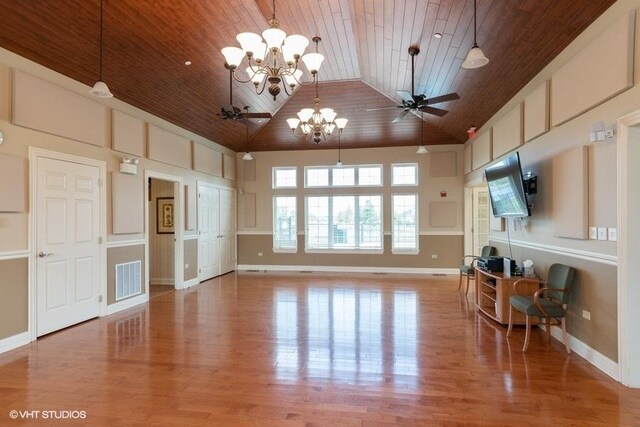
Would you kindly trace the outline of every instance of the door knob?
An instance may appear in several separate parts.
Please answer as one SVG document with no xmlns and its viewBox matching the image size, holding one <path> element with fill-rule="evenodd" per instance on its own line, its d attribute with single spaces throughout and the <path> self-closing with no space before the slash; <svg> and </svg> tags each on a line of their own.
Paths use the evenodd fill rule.
<svg viewBox="0 0 640 427">
<path fill-rule="evenodd" d="M 39 259 L 40 258 L 43 258 L 48 257 L 54 255 L 54 253 L 45 253 L 44 251 L 40 251 L 38 254 Z"/>
</svg>

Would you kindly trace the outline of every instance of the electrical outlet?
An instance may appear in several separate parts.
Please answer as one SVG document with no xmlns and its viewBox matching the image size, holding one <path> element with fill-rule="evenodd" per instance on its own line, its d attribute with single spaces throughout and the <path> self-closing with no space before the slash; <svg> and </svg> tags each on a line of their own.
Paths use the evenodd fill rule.
<svg viewBox="0 0 640 427">
<path fill-rule="evenodd" d="M 589 239 L 596 240 L 597 240 L 598 236 L 597 231 L 597 227 L 589 227 Z"/>
<path fill-rule="evenodd" d="M 590 313 L 590 312 L 586 310 L 582 310 L 582 317 L 587 320 L 591 320 Z"/>
<path fill-rule="evenodd" d="M 438 255 L 436 254 L 432 254 L 431 257 L 433 259 L 437 259 L 438 257 Z"/>
<path fill-rule="evenodd" d="M 260 257 L 263 256 L 263 252 L 259 252 L 256 254 Z"/>
<path fill-rule="evenodd" d="M 609 227 L 611 228 L 608 228 L 608 240 L 611 241 L 617 241 L 617 228 L 613 227 Z"/>
<path fill-rule="evenodd" d="M 598 240 L 607 240 L 607 228 L 605 227 L 598 227 L 597 230 L 597 234 Z"/>
<path fill-rule="evenodd" d="M 189 269 L 189 266 L 191 266 L 187 263 L 185 263 L 184 267 L 185 269 Z"/>
</svg>

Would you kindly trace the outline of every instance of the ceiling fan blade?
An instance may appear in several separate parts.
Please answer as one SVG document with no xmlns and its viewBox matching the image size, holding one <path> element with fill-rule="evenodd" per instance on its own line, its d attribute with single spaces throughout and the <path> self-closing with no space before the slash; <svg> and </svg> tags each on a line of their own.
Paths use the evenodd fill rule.
<svg viewBox="0 0 640 427">
<path fill-rule="evenodd" d="M 420 107 L 419 110 L 423 112 L 441 117 L 447 114 L 449 112 L 446 110 L 442 109 L 425 105 L 425 106 Z"/>
<path fill-rule="evenodd" d="M 391 109 L 400 108 L 404 108 L 404 106 L 396 105 L 395 106 L 391 106 L 375 108 L 368 108 L 364 110 L 368 112 L 372 111 L 375 111 Z"/>
<path fill-rule="evenodd" d="M 427 99 L 420 103 L 420 105 L 427 105 L 445 102 L 460 99 L 460 96 L 456 93 L 451 93 L 443 95 L 442 95 Z"/>
<path fill-rule="evenodd" d="M 408 103 L 414 103 L 415 101 L 414 97 L 409 92 L 402 90 L 398 90 L 397 93 L 402 99 L 404 101 Z"/>
<path fill-rule="evenodd" d="M 260 118 L 271 119 L 272 117 L 273 116 L 269 113 L 245 113 L 241 115 L 245 118 Z"/>
<path fill-rule="evenodd" d="M 410 110 L 408 109 L 404 109 L 392 122 L 392 123 L 396 123 L 400 121 L 408 114 Z"/>
</svg>

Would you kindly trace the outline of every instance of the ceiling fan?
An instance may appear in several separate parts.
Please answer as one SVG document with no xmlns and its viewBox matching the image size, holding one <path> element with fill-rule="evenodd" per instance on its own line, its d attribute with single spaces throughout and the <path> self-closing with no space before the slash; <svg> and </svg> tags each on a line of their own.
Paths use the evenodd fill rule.
<svg viewBox="0 0 640 427">
<path fill-rule="evenodd" d="M 259 124 L 248 119 L 272 119 L 272 113 L 249 113 L 249 106 L 244 106 L 242 110 L 240 108 L 233 106 L 233 95 L 232 82 L 230 82 L 230 103 L 221 107 L 221 113 L 216 114 L 225 120 L 229 119 L 241 122 L 248 126 L 258 126 Z M 262 123 L 262 120 L 258 121 Z"/>
<path fill-rule="evenodd" d="M 447 110 L 431 106 L 431 105 L 454 100 L 460 99 L 459 95 L 455 92 L 426 99 L 425 95 L 419 95 L 415 94 L 414 86 L 415 56 L 419 54 L 420 50 L 417 46 L 410 46 L 408 52 L 411 57 L 411 93 L 403 90 L 398 90 L 397 93 L 402 99 L 402 105 L 391 106 L 387 107 L 368 109 L 365 111 L 373 111 L 396 108 L 401 108 L 402 110 L 398 116 L 391 123 L 397 123 L 404 118 L 410 112 L 423 112 L 441 117 L 447 114 Z"/>
</svg>

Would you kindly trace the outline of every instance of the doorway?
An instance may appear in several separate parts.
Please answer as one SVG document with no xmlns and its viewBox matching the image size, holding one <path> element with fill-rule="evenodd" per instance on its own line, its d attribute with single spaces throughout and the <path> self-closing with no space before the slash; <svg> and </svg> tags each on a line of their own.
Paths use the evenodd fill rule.
<svg viewBox="0 0 640 427">
<path fill-rule="evenodd" d="M 145 222 L 145 233 L 147 237 L 145 269 L 146 289 L 149 295 L 155 294 L 171 289 L 182 289 L 184 285 L 183 252 L 183 230 L 184 226 L 182 178 L 148 170 L 144 172 L 147 184 L 145 190 L 146 207 Z"/>
<path fill-rule="evenodd" d="M 488 190 L 486 184 L 482 184 L 474 186 L 465 187 L 465 254 L 474 255 L 480 255 L 483 246 L 489 245 L 490 231 L 490 206 Z"/>
</svg>

